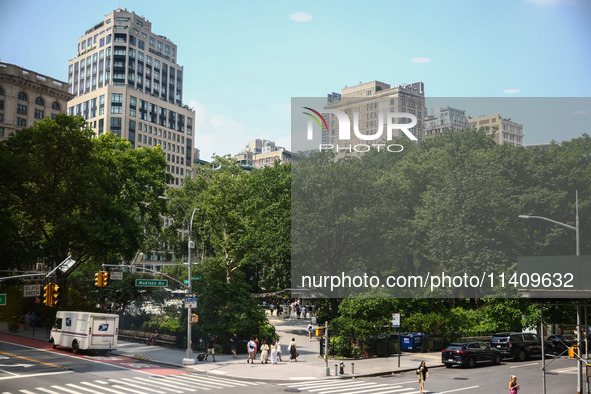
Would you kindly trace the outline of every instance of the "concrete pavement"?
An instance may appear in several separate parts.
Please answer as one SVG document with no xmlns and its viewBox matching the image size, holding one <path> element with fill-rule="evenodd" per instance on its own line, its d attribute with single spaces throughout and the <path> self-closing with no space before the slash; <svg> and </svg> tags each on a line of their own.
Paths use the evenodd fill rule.
<svg viewBox="0 0 591 394">
<path fill-rule="evenodd" d="M 271 380 L 301 380 L 371 376 L 407 372 L 413 372 L 424 359 L 429 368 L 442 366 L 440 352 L 426 353 L 402 353 L 398 368 L 398 356 L 343 360 L 345 367 L 345 373 L 335 375 L 335 364 L 339 364 L 341 360 L 329 359 L 328 364 L 329 375 L 328 377 L 325 360 L 319 356 L 319 341 L 317 337 L 310 341 L 305 330 L 309 320 L 301 319 L 287 319 L 270 315 L 270 323 L 275 326 L 282 346 L 282 361 L 275 365 L 260 363 L 260 351 L 254 364 L 247 364 L 247 355 L 239 353 L 238 360 L 227 354 L 216 354 L 216 363 L 209 356 L 208 361 L 196 361 L 196 365 L 182 366 L 182 360 L 186 355 L 186 349 L 175 349 L 123 341 L 118 341 L 118 349 L 110 354 L 128 356 L 146 361 L 185 368 L 222 376 L 244 379 Z M 26 331 L 21 327 L 17 332 L 11 334 L 48 341 L 48 332 L 44 329 L 39 329 Z M 287 347 L 292 338 L 295 338 L 299 355 L 297 362 L 290 362 Z M 7 325 L 1 322 L 0 332 L 8 333 Z"/>
</svg>

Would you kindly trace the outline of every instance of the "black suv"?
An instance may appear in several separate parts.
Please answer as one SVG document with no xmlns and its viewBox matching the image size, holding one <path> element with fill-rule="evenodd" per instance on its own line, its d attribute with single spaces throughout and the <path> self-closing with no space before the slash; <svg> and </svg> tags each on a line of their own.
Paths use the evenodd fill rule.
<svg viewBox="0 0 591 394">
<path fill-rule="evenodd" d="M 516 360 L 522 361 L 526 360 L 529 355 L 541 355 L 541 342 L 540 338 L 537 334 L 529 333 L 505 332 L 493 334 L 490 343 L 491 347 L 500 351 L 504 357 L 518 359 Z M 544 343 L 544 349 L 546 354 L 552 354 L 553 350 L 552 344 L 546 340 Z"/>
</svg>

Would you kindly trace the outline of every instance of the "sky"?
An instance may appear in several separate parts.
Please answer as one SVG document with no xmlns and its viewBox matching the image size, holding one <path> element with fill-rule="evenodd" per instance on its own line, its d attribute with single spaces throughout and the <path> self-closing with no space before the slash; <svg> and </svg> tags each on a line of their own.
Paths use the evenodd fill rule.
<svg viewBox="0 0 591 394">
<path fill-rule="evenodd" d="M 584 0 L 508 0 L 486 1 L 457 0 L 377 1 L 201 1 L 106 0 L 102 1 L 44 0 L 0 0 L 0 60 L 66 81 L 68 60 L 76 56 L 77 39 L 116 8 L 126 8 L 150 20 L 153 32 L 167 37 L 178 46 L 177 62 L 184 67 L 184 102 L 196 110 L 195 143 L 205 161 L 213 155 L 235 154 L 253 138 L 271 139 L 281 146 L 290 147 L 290 106 L 292 97 L 322 97 L 357 83 L 376 80 L 395 85 L 423 80 L 427 97 L 591 97 L 591 2 Z M 591 133 L 591 107 L 573 107 L 573 114 L 587 129 L 573 128 L 554 135 L 524 127 L 525 144 L 576 138 L 583 132 Z"/>
</svg>

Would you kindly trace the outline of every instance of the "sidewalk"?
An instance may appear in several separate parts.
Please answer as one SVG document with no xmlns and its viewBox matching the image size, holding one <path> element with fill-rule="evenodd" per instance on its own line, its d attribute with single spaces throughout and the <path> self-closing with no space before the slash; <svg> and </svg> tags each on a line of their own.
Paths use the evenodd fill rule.
<svg viewBox="0 0 591 394">
<path fill-rule="evenodd" d="M 328 364 L 330 376 L 326 376 L 326 365 L 324 359 L 318 356 L 319 352 L 319 340 L 315 336 L 310 342 L 305 331 L 308 321 L 304 319 L 296 319 L 290 320 L 274 316 L 270 317 L 269 322 L 274 325 L 281 340 L 282 350 L 282 361 L 275 365 L 260 363 L 260 351 L 257 355 L 258 360 L 253 364 L 247 364 L 247 354 L 239 354 L 238 359 L 233 359 L 231 354 L 216 354 L 216 363 L 211 360 L 201 362 L 197 360 L 195 365 L 186 366 L 182 365 L 182 360 L 186 355 L 186 349 L 174 349 L 122 341 L 118 341 L 118 349 L 109 354 L 120 355 L 167 365 L 186 368 L 201 372 L 242 379 L 273 380 L 305 380 L 335 378 L 345 378 L 371 376 L 407 372 L 411 372 L 414 379 L 414 371 L 423 359 L 429 368 L 442 366 L 440 352 L 424 353 L 402 353 L 398 368 L 398 356 L 360 359 L 343 360 L 346 373 L 335 375 L 335 364 L 339 364 L 340 360 L 329 359 Z M 0 332 L 47 341 L 49 336 L 45 328 L 37 328 L 33 335 L 33 330 L 25 331 L 22 326 L 16 333 L 8 333 L 7 325 L 3 321 L 0 325 Z M 290 363 L 287 348 L 292 338 L 295 338 L 299 355 L 297 362 Z"/>
</svg>

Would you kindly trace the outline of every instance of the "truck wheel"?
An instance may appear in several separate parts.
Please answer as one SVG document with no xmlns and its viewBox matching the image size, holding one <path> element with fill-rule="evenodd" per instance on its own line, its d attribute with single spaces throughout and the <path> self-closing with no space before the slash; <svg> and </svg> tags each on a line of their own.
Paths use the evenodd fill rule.
<svg viewBox="0 0 591 394">
<path fill-rule="evenodd" d="M 79 344 L 75 339 L 72 343 L 72 350 L 73 354 L 79 354 Z"/>
</svg>

